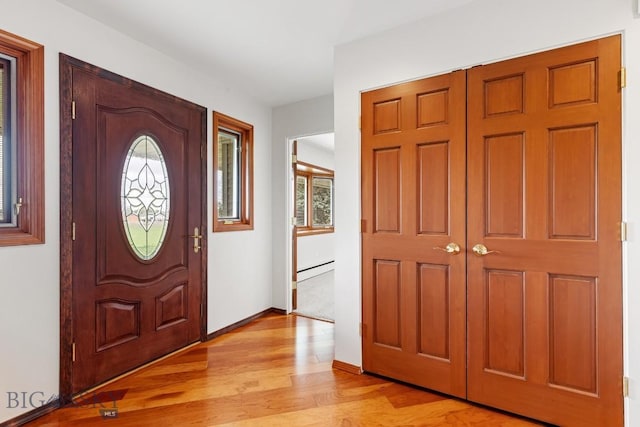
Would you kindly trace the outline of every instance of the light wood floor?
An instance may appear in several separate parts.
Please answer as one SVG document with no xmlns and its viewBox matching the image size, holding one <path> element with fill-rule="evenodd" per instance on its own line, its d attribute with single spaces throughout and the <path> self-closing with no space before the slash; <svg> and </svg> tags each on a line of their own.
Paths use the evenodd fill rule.
<svg viewBox="0 0 640 427">
<path fill-rule="evenodd" d="M 95 393 L 103 392 L 104 402 L 72 406 L 58 410 L 29 424 L 45 426 L 206 426 L 219 425 L 254 426 L 534 426 L 539 424 L 412 387 L 369 375 L 356 375 L 332 369 L 333 353 L 333 324 L 294 315 L 286 316 L 273 314 L 264 317 L 232 332 L 196 346 L 110 384 Z M 118 408 L 118 419 L 101 419 L 99 409 L 109 409 Z"/>
</svg>

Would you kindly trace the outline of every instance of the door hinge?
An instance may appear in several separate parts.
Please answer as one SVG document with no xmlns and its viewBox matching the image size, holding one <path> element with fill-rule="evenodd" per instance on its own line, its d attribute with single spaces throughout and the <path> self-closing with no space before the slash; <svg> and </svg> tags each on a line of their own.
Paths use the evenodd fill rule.
<svg viewBox="0 0 640 427">
<path fill-rule="evenodd" d="M 72 241 L 75 241 L 76 239 L 76 224 L 77 223 L 73 222 L 72 223 L 71 235 Z"/>
<path fill-rule="evenodd" d="M 74 101 L 72 101 L 71 106 L 72 120 L 75 120 L 76 118 L 76 102 Z"/>
<path fill-rule="evenodd" d="M 292 290 L 297 290 L 297 281 L 293 281 L 291 282 Z"/>
<path fill-rule="evenodd" d="M 622 67 L 620 70 L 619 74 L 619 78 L 620 88 L 621 89 L 626 87 L 626 67 Z"/>
<path fill-rule="evenodd" d="M 291 157 L 291 163 L 293 164 L 297 164 L 297 156 L 296 154 L 292 154 Z"/>
<path fill-rule="evenodd" d="M 361 233 L 366 233 L 366 221 L 365 219 L 361 219 Z"/>
<path fill-rule="evenodd" d="M 624 378 L 623 376 L 623 388 L 622 393 L 623 391 L 623 397 L 629 397 L 629 378 L 625 376 Z"/>
<path fill-rule="evenodd" d="M 75 362 L 76 360 L 76 344 L 74 341 L 72 344 L 72 362 Z"/>
<path fill-rule="evenodd" d="M 627 228 L 627 223 L 623 221 L 621 222 L 620 223 L 620 240 L 623 242 L 627 241 L 627 236 L 628 232 Z"/>
</svg>

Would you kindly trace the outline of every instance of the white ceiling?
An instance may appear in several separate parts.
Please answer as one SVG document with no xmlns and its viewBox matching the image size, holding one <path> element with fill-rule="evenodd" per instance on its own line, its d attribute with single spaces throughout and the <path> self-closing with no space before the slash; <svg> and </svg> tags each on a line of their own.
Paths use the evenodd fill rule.
<svg viewBox="0 0 640 427">
<path fill-rule="evenodd" d="M 276 106 L 327 94 L 333 92 L 333 50 L 334 46 L 361 38 L 458 7 L 476 0 L 57 0 L 190 66 L 219 77 L 224 83 L 242 88 L 258 100 L 270 106 Z"/>
</svg>

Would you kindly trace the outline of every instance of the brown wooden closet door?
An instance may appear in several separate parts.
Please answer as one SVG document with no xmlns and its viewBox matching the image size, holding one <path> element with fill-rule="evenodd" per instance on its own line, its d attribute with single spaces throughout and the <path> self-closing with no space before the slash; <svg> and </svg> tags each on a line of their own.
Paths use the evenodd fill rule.
<svg viewBox="0 0 640 427">
<path fill-rule="evenodd" d="M 362 238 L 363 263 L 363 366 L 365 370 L 458 396 L 466 396 L 465 371 L 465 265 L 464 247 L 460 253 L 441 251 L 451 243 L 463 245 L 465 238 L 465 71 L 445 75 L 364 93 L 362 99 L 362 214 L 364 222 Z"/>
<path fill-rule="evenodd" d="M 620 36 L 616 36 L 468 70 L 468 249 L 480 243 L 493 252 L 483 256 L 468 255 L 468 399 L 563 426 L 622 426 L 622 317 L 620 221 L 621 217 L 621 104 L 618 76 L 620 65 Z"/>
</svg>

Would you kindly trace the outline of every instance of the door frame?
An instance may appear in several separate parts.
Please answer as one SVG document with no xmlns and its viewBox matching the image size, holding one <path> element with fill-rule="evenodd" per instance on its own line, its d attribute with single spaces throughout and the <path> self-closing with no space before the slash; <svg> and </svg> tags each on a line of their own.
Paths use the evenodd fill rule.
<svg viewBox="0 0 640 427">
<path fill-rule="evenodd" d="M 60 135 L 60 338 L 60 372 L 59 399 L 61 404 L 69 402 L 72 397 L 73 341 L 73 247 L 72 235 L 73 207 L 72 203 L 73 187 L 73 141 L 72 94 L 73 88 L 72 69 L 81 69 L 97 76 L 127 85 L 131 90 L 144 90 L 173 103 L 192 106 L 197 105 L 183 99 L 64 54 L 59 53 Z M 203 236 L 200 254 L 202 258 L 200 276 L 201 281 L 200 340 L 205 342 L 207 338 L 207 185 L 207 140 L 206 107 L 201 107 L 203 111 L 201 125 L 201 195 L 201 232 Z"/>
<path fill-rule="evenodd" d="M 298 134 L 286 137 L 285 164 L 286 172 L 285 187 L 285 240 L 286 244 L 284 269 L 286 276 L 286 280 L 284 289 L 286 313 L 289 314 L 295 310 L 293 303 L 293 299 L 294 291 L 293 286 L 294 276 L 297 285 L 297 248 L 294 248 L 294 238 L 297 246 L 297 227 L 292 224 L 292 218 L 295 217 L 296 173 L 296 164 L 292 162 L 292 156 L 297 155 L 299 139 L 304 138 L 331 133 L 335 134 L 335 129 Z M 297 287 L 296 289 L 296 299 L 297 297 Z"/>
</svg>

